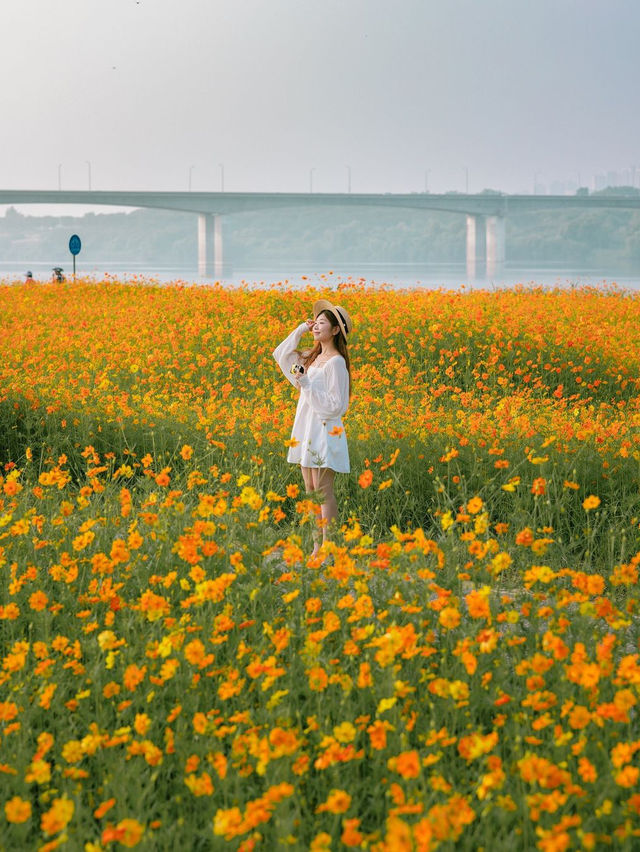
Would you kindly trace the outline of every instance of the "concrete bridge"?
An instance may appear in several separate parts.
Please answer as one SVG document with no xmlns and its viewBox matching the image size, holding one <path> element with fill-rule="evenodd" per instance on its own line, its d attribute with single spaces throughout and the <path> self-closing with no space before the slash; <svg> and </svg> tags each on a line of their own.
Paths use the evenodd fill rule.
<svg viewBox="0 0 640 852">
<path fill-rule="evenodd" d="M 58 204 L 124 206 L 136 208 L 152 208 L 194 213 L 198 215 L 198 268 L 201 275 L 221 276 L 223 267 L 222 217 L 231 213 L 251 212 L 280 208 L 311 207 L 357 207 L 368 206 L 449 212 L 465 215 L 467 224 L 466 239 L 467 275 L 471 279 L 485 272 L 489 279 L 499 274 L 505 258 L 505 221 L 508 213 L 537 210 L 596 209 L 640 209 L 640 196 L 540 195 L 511 195 L 489 192 L 477 194 L 448 193 L 439 195 L 427 193 L 398 194 L 394 193 L 267 193 L 197 192 L 18 190 L 0 190 L 0 204 Z"/>
</svg>

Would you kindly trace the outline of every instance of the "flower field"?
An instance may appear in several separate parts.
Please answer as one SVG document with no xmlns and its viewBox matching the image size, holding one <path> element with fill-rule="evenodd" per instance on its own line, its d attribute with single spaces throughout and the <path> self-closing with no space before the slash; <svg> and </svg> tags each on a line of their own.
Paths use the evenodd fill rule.
<svg viewBox="0 0 640 852">
<path fill-rule="evenodd" d="M 73 284 L 0 284 L 0 849 L 275 850 L 544 850 L 640 849 L 640 297 L 614 289 L 451 291 L 379 289 L 328 275 L 312 286 L 229 289 L 80 280 Z M 270 353 L 321 296 L 345 305 L 353 319 L 353 398 L 346 422 L 353 472 L 336 481 L 342 526 L 319 559 L 308 559 L 320 505 L 285 459 L 296 394 L 277 369 Z"/>
</svg>

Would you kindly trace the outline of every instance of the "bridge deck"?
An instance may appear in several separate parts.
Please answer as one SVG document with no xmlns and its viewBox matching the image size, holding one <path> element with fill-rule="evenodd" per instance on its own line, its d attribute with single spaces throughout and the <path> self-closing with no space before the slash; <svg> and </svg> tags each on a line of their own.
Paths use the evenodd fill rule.
<svg viewBox="0 0 640 852">
<path fill-rule="evenodd" d="M 138 208 L 142 207 L 198 213 L 227 214 L 288 207 L 315 206 L 374 206 L 428 210 L 474 215 L 505 216 L 509 213 L 547 209 L 640 209 L 640 196 L 536 195 L 477 194 L 383 193 L 272 193 L 121 191 L 77 190 L 0 190 L 0 204 L 55 204 L 100 205 Z"/>
</svg>

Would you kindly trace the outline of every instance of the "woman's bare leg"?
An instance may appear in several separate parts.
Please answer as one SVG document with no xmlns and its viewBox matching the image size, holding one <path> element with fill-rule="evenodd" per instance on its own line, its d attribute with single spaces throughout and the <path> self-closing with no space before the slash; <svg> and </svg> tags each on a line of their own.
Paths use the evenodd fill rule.
<svg viewBox="0 0 640 852">
<path fill-rule="evenodd" d="M 314 469 L 301 466 L 301 471 L 305 487 L 305 491 L 309 495 L 316 490 L 315 477 L 316 470 Z M 314 522 L 312 529 L 312 536 L 314 545 L 312 555 L 315 556 L 320 546 L 320 536 L 317 528 Z"/>
<path fill-rule="evenodd" d="M 337 522 L 337 503 L 334 491 L 334 483 L 335 471 L 329 468 L 321 468 L 317 469 L 312 469 L 315 489 L 322 495 L 321 514 L 323 522 L 322 533 L 323 542 L 329 540 L 330 534 Z"/>
</svg>

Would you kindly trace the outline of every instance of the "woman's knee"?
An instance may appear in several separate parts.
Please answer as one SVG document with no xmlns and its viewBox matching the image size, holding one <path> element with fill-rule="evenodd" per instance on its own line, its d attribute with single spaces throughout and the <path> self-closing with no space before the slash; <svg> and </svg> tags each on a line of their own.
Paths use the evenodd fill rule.
<svg viewBox="0 0 640 852">
<path fill-rule="evenodd" d="M 326 498 L 332 498 L 334 494 L 334 471 L 327 468 L 317 470 L 317 480 L 316 489 Z"/>
</svg>

